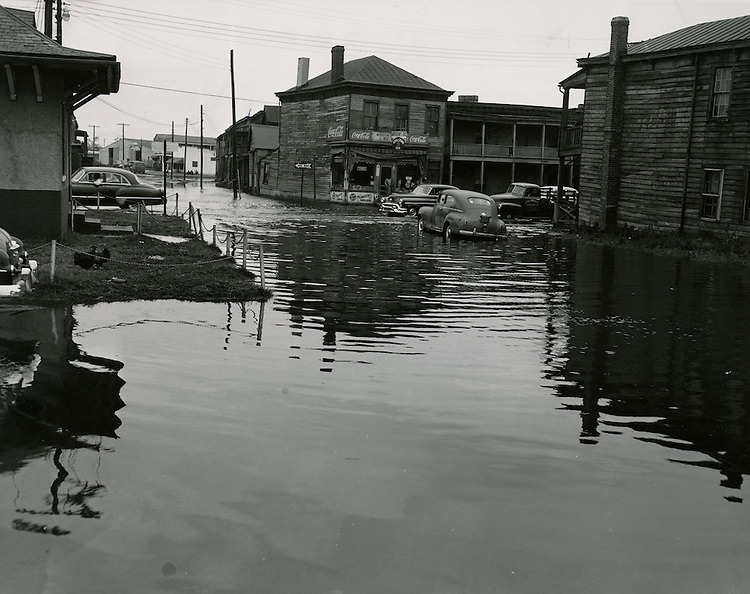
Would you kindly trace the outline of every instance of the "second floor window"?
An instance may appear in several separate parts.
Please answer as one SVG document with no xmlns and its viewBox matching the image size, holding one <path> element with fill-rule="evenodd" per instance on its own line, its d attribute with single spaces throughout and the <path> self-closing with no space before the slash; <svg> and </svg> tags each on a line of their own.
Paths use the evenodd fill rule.
<svg viewBox="0 0 750 594">
<path fill-rule="evenodd" d="M 397 104 L 395 108 L 394 129 L 401 131 L 408 131 L 408 120 L 409 110 L 408 105 L 401 105 Z"/>
<path fill-rule="evenodd" d="M 433 136 L 439 136 L 439 107 L 435 106 L 426 106 L 425 131 L 428 135 Z"/>
<path fill-rule="evenodd" d="M 712 101 L 712 110 L 711 115 L 715 118 L 724 118 L 728 117 L 732 77 L 732 71 L 731 67 L 720 67 L 715 70 Z"/>
<path fill-rule="evenodd" d="M 723 180 L 723 170 L 719 169 L 704 169 L 704 180 L 701 204 L 700 213 L 701 218 L 707 218 L 719 221 L 721 203 L 721 199 Z"/>
<path fill-rule="evenodd" d="M 378 110 L 379 106 L 377 102 L 365 101 L 364 104 L 364 128 L 368 130 L 378 130 Z"/>
</svg>

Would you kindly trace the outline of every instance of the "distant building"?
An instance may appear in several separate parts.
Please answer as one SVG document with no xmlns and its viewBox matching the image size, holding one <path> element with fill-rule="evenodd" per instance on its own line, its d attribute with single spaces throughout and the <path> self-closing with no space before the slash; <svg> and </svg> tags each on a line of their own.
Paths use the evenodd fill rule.
<svg viewBox="0 0 750 594">
<path fill-rule="evenodd" d="M 334 46 L 330 71 L 308 80 L 309 60 L 299 59 L 296 87 L 277 93 L 281 105 L 279 132 L 279 151 L 264 161 L 261 192 L 290 197 L 301 196 L 346 203 L 372 203 L 390 188 L 407 187 L 426 181 L 440 181 L 443 174 L 443 147 L 445 140 L 446 102 L 451 93 L 373 55 L 344 63 L 344 46 Z"/>
<path fill-rule="evenodd" d="M 233 132 L 232 125 L 217 137 L 217 163 L 216 184 L 225 187 L 233 187 L 234 178 L 238 179 L 238 190 L 259 195 L 264 172 L 267 180 L 267 166 L 264 161 L 269 155 L 275 153 L 279 147 L 279 107 L 266 105 L 263 110 L 243 118 L 237 122 Z M 236 152 L 237 168 L 233 167 L 233 156 Z"/>
<path fill-rule="evenodd" d="M 559 164 L 558 146 L 561 108 L 491 103 L 480 103 L 477 96 L 460 96 L 458 102 L 447 101 L 446 183 L 464 188 L 477 190 L 488 194 L 504 192 L 511 182 L 529 182 L 541 185 L 557 185 Z M 568 165 L 563 173 L 564 185 L 576 185 L 577 168 Z"/>
<path fill-rule="evenodd" d="M 156 134 L 151 145 L 151 154 L 155 169 L 161 169 L 161 161 L 164 142 L 167 141 L 167 164 L 172 164 L 173 172 L 185 172 L 189 174 L 202 174 L 206 177 L 214 177 L 216 173 L 216 139 L 207 137 L 178 135 L 166 134 Z"/>
<path fill-rule="evenodd" d="M 35 28 L 34 13 L 0 7 L 0 61 L 4 66 L 0 82 L 0 199 L 1 225 L 9 232 L 22 238 L 29 235 L 59 238 L 66 231 L 69 208 L 71 170 L 73 166 L 71 147 L 77 143 L 74 111 L 97 96 L 117 92 L 120 79 L 120 65 L 114 56 L 63 47 Z"/>
<path fill-rule="evenodd" d="M 566 125 L 561 152 L 569 155 L 578 150 L 581 160 L 579 223 L 606 229 L 623 226 L 750 236 L 750 15 L 691 26 L 642 42 L 628 43 L 629 20 L 623 16 L 612 19 L 610 53 L 577 60 L 581 69 L 560 83 L 563 93 L 564 122 L 567 118 L 570 89 L 585 89 L 582 127 L 577 135 L 575 127 Z"/>
</svg>

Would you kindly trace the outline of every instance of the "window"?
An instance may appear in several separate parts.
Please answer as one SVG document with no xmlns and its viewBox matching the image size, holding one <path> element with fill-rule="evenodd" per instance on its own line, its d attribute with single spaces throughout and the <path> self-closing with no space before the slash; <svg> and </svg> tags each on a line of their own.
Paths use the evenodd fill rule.
<svg viewBox="0 0 750 594">
<path fill-rule="evenodd" d="M 729 105 L 732 77 L 732 71 L 731 67 L 720 67 L 715 70 L 712 103 L 712 117 L 717 118 L 724 118 L 728 117 Z"/>
<path fill-rule="evenodd" d="M 192 161 L 192 167 L 193 167 L 197 168 L 199 165 L 198 161 Z"/>
<path fill-rule="evenodd" d="M 439 136 L 439 120 L 440 108 L 436 106 L 426 106 L 425 127 L 425 131 L 428 135 L 435 136 Z"/>
<path fill-rule="evenodd" d="M 378 130 L 378 110 L 379 106 L 377 102 L 365 101 L 364 104 L 364 128 L 368 130 Z"/>
<path fill-rule="evenodd" d="M 401 131 L 408 131 L 408 115 L 409 109 L 408 105 L 401 105 L 397 104 L 395 107 L 394 129 Z"/>
<path fill-rule="evenodd" d="M 719 220 L 720 212 L 721 195 L 723 182 L 723 169 L 704 169 L 704 178 L 702 198 L 700 213 L 701 218 L 707 218 L 715 220 Z"/>
<path fill-rule="evenodd" d="M 270 182 L 268 182 L 269 174 L 269 164 L 264 162 L 263 164 L 262 177 L 262 184 L 266 185 Z"/>
</svg>

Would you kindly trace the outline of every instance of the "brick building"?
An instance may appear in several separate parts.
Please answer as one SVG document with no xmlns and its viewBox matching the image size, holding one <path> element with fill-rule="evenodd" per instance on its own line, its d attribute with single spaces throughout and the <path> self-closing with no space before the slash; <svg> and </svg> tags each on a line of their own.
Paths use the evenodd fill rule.
<svg viewBox="0 0 750 594">
<path fill-rule="evenodd" d="M 344 46 L 334 46 L 330 71 L 308 80 L 309 60 L 300 58 L 296 87 L 277 93 L 280 103 L 279 151 L 263 160 L 260 191 L 267 194 L 291 197 L 301 196 L 345 203 L 372 203 L 391 188 L 408 187 L 423 181 L 440 181 L 443 176 L 443 154 L 445 138 L 446 102 L 451 93 L 375 56 L 344 62 Z"/>
</svg>

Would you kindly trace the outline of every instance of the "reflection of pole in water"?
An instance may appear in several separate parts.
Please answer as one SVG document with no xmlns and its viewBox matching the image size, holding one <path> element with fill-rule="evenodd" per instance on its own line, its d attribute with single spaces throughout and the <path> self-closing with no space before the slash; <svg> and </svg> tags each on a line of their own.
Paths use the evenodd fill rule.
<svg viewBox="0 0 750 594">
<path fill-rule="evenodd" d="M 58 471 L 58 475 L 51 485 L 50 490 L 52 497 L 52 514 L 59 514 L 58 505 L 59 507 L 59 488 L 69 474 L 61 463 L 60 459 L 62 452 L 62 448 L 57 447 L 53 456 L 53 462 Z"/>
<path fill-rule="evenodd" d="M 257 339 L 256 346 L 260 346 L 261 344 L 263 327 L 264 313 L 265 302 L 261 300 L 260 304 L 260 308 L 258 320 Z"/>
</svg>

